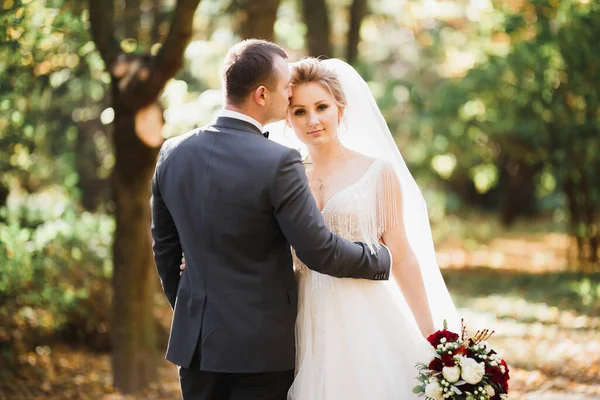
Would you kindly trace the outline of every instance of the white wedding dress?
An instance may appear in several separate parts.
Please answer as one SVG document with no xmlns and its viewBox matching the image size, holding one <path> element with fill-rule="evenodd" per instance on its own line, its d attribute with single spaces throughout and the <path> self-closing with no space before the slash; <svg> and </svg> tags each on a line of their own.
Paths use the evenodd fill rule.
<svg viewBox="0 0 600 400">
<path fill-rule="evenodd" d="M 417 398 L 411 390 L 417 384 L 415 363 L 427 361 L 431 356 L 431 348 L 422 336 L 397 284 L 391 277 L 389 281 L 373 281 L 357 279 L 341 279 L 311 271 L 298 258 L 294 257 L 299 293 L 299 307 L 296 325 L 297 349 L 296 378 L 288 394 L 288 400 L 401 400 Z M 393 202 L 388 202 L 394 172 L 384 159 L 375 159 L 362 177 L 333 196 L 324 207 L 322 213 L 325 221 L 332 232 L 352 241 L 360 241 L 376 246 L 382 233 L 388 225 L 398 222 L 394 216 L 398 215 Z"/>
</svg>

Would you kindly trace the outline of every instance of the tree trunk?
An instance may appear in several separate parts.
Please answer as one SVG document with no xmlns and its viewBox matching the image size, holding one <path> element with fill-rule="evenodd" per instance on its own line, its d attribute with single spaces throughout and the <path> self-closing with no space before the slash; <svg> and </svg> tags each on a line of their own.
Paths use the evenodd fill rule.
<svg viewBox="0 0 600 400">
<path fill-rule="evenodd" d="M 153 0 L 152 14 L 153 12 L 153 21 L 150 36 L 151 44 L 160 43 L 162 39 L 161 34 L 161 27 L 162 23 L 166 20 L 166 16 L 164 12 L 163 12 L 161 8 L 161 4 L 160 0 Z"/>
<path fill-rule="evenodd" d="M 309 56 L 317 57 L 322 56 L 331 57 L 333 56 L 330 36 L 331 32 L 328 9 L 325 0 L 302 0 L 302 8 L 303 18 L 307 28 L 307 48 Z"/>
<path fill-rule="evenodd" d="M 509 156 L 505 164 L 500 166 L 501 170 L 501 180 L 500 178 L 502 192 L 499 206 L 501 222 L 507 227 L 513 224 L 519 216 L 534 216 L 536 207 L 535 186 L 535 178 L 542 168 L 543 164 L 539 163 L 531 165 L 526 159 Z"/>
<path fill-rule="evenodd" d="M 358 55 L 358 46 L 360 42 L 360 28 L 363 20 L 367 13 L 367 0 L 353 0 L 350 9 L 350 21 L 347 42 L 346 56 L 348 63 L 353 64 L 357 61 Z"/>
<path fill-rule="evenodd" d="M 585 234 L 589 244 L 589 249 L 588 260 L 593 267 L 598 263 L 598 230 L 595 224 L 596 214 L 596 210 L 592 199 L 592 195 L 587 172 L 585 168 L 581 168 L 581 194 L 582 196 L 584 213 L 583 213 L 586 230 Z"/>
<path fill-rule="evenodd" d="M 0 181 L 0 208 L 5 206 L 8 198 L 9 193 L 9 189 Z M 5 219 L 0 213 L 0 222 L 6 221 L 5 220 Z"/>
<path fill-rule="evenodd" d="M 243 37 L 246 39 L 253 38 L 274 41 L 274 26 L 279 6 L 280 0 L 248 0 L 245 8 L 246 18 L 241 28 Z"/>
<path fill-rule="evenodd" d="M 575 187 L 575 183 L 570 173 L 566 177 L 564 188 L 564 192 L 567 198 L 567 205 L 569 212 L 569 222 L 571 234 L 575 237 L 577 248 L 577 257 L 580 264 L 584 258 L 584 242 L 582 237 L 579 233 L 579 227 L 581 223 L 581 214 L 577 199 L 577 193 Z"/>
<path fill-rule="evenodd" d="M 596 200 L 600 197 L 600 184 L 597 179 L 600 178 L 600 161 L 597 155 L 587 159 L 585 163 L 589 163 L 593 166 L 582 169 L 583 178 L 582 183 L 584 190 L 585 211 L 587 230 L 587 234 L 590 246 L 590 252 L 591 272 L 596 272 L 600 266 L 598 251 L 600 246 L 600 221 L 596 220 L 599 207 Z M 593 121 L 600 105 L 595 95 L 589 95 L 585 97 L 586 99 L 586 121 Z M 588 134 L 588 142 L 591 148 L 597 147 L 600 134 L 595 124 L 590 124 Z"/>
<path fill-rule="evenodd" d="M 125 37 L 138 40 L 139 38 L 141 19 L 141 13 L 140 0 L 125 0 L 124 19 Z"/>
<path fill-rule="evenodd" d="M 113 138 L 115 155 L 115 164 L 112 176 L 112 186 L 116 209 L 116 229 L 113 246 L 113 312 L 111 330 L 113 345 L 113 383 L 115 388 L 125 393 L 132 393 L 142 389 L 155 380 L 158 362 L 153 312 L 156 276 L 152 255 L 150 225 L 151 220 L 150 203 L 150 185 L 158 151 L 162 143 L 162 112 L 155 102 L 166 84 L 183 65 L 185 49 L 192 35 L 193 16 L 200 0 L 177 0 L 168 33 L 156 56 L 148 54 L 123 54 L 119 47 L 119 42 L 115 36 L 114 9 L 112 2 L 107 5 L 104 0 L 89 0 L 91 31 L 94 42 L 104 61 L 112 82 L 112 105 L 115 113 Z"/>
<path fill-rule="evenodd" d="M 145 387 L 156 379 L 156 366 L 159 360 L 156 345 L 156 334 L 153 313 L 156 278 L 153 267 L 150 227 L 151 216 L 150 205 L 150 182 L 158 152 L 157 148 L 148 147 L 136 136 L 135 115 L 118 102 L 114 100 L 115 108 L 114 134 L 115 162 L 112 178 L 116 211 L 116 229 L 113 247 L 114 255 L 113 290 L 113 318 L 111 329 L 113 340 L 113 374 L 114 386 L 123 392 L 130 393 Z M 114 98 L 120 96 L 118 92 L 113 94 Z"/>
</svg>

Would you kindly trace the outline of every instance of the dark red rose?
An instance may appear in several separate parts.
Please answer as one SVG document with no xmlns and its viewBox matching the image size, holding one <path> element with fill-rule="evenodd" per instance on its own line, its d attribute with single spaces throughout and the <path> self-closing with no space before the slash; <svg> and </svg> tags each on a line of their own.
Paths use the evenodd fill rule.
<svg viewBox="0 0 600 400">
<path fill-rule="evenodd" d="M 461 346 L 455 350 L 455 354 L 460 355 L 466 355 L 467 353 L 467 348 L 465 346 Z"/>
<path fill-rule="evenodd" d="M 441 359 L 445 367 L 446 366 L 451 367 L 456 365 L 454 364 L 456 364 L 454 360 L 453 355 L 445 353 L 443 355 L 442 353 Z"/>
<path fill-rule="evenodd" d="M 432 346 L 437 347 L 440 343 L 441 345 L 441 338 L 445 338 L 447 342 L 453 342 L 457 340 L 458 340 L 459 336 L 455 333 L 444 329 L 445 330 L 440 330 L 430 335 L 427 339 Z"/>
<path fill-rule="evenodd" d="M 430 362 L 430 363 L 428 367 L 429 369 L 434 371 L 441 372 L 444 366 L 442 360 L 436 357 Z"/>
<path fill-rule="evenodd" d="M 505 370 L 503 378 L 504 378 L 500 383 L 506 393 L 508 393 L 508 389 L 509 387 L 508 382 L 510 378 L 509 371 L 509 369 L 505 361 L 503 360 L 499 363 L 505 367 Z"/>
<path fill-rule="evenodd" d="M 505 361 L 503 360 L 501 360 L 500 363 L 500 365 L 504 366 L 505 370 L 505 373 L 504 373 L 507 379 L 509 378 L 509 369 Z"/>
<path fill-rule="evenodd" d="M 466 392 L 473 393 L 476 387 L 476 385 L 468 384 L 470 383 L 466 383 L 462 385 L 461 384 L 460 389 L 461 391 Z"/>
<path fill-rule="evenodd" d="M 504 361 L 501 361 L 501 365 L 505 365 L 505 373 L 502 372 L 499 366 L 486 366 L 486 373 L 489 377 L 490 382 L 494 383 L 498 385 L 503 389 L 504 393 L 508 393 L 508 389 L 509 387 L 508 383 L 509 377 L 508 369 Z"/>
<path fill-rule="evenodd" d="M 486 368 L 485 373 L 489 376 L 489 380 L 494 383 L 498 383 L 499 384 L 503 379 L 504 381 L 504 376 L 501 371 L 499 367 L 495 366 L 490 366 L 486 365 Z"/>
<path fill-rule="evenodd" d="M 475 358 L 477 353 L 476 352 L 471 349 L 473 348 L 467 348 L 465 352 L 466 352 L 466 356 L 470 358 Z"/>
</svg>

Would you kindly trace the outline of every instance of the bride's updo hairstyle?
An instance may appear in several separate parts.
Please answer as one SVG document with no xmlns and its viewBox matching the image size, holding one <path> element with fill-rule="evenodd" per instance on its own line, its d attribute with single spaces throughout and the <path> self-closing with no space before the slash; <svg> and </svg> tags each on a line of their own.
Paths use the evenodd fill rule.
<svg viewBox="0 0 600 400">
<path fill-rule="evenodd" d="M 347 103 L 341 84 L 335 73 L 324 65 L 318 58 L 308 57 L 296 62 L 291 65 L 291 79 L 290 84 L 292 88 L 303 84 L 314 83 L 318 83 L 330 92 L 338 107 L 343 110 Z"/>
</svg>

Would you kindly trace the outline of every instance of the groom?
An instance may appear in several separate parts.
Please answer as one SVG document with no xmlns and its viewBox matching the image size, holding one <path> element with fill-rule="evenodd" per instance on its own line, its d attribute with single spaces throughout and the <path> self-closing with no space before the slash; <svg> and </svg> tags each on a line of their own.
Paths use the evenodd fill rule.
<svg viewBox="0 0 600 400">
<path fill-rule="evenodd" d="M 384 280 L 389 278 L 391 256 L 386 247 L 373 255 L 364 244 L 350 242 L 334 235 L 328 230 L 310 192 L 300 156 L 297 151 L 266 140 L 262 125 L 285 118 L 290 96 L 290 74 L 283 49 L 272 43 L 259 40 L 248 40 L 235 45 L 226 56 L 223 73 L 225 104 L 213 124 L 166 141 L 160 152 L 152 184 L 152 228 L 154 256 L 165 294 L 174 310 L 170 338 L 166 358 L 178 365 L 183 399 L 284 400 L 294 377 L 295 353 L 294 329 L 297 307 L 297 294 L 292 266 L 291 244 L 301 260 L 311 269 L 331 276 Z M 179 265 L 184 251 L 187 267 L 180 278 Z"/>
</svg>

